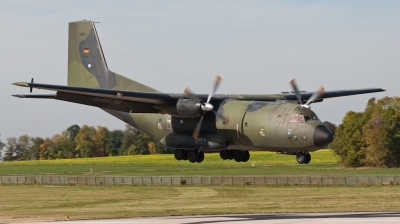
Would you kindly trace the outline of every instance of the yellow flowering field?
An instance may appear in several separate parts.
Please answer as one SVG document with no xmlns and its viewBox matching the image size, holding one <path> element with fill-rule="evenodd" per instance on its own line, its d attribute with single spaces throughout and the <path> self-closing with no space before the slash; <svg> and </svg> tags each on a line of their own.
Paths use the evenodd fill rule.
<svg viewBox="0 0 400 224">
<path fill-rule="evenodd" d="M 172 154 L 140 155 L 108 157 L 65 159 L 30 161 L 0 162 L 0 175 L 54 174 L 60 175 L 94 175 L 101 176 L 105 175 L 154 176 L 178 176 L 201 175 L 323 175 L 358 174 L 392 174 L 399 173 L 399 169 L 378 169 L 374 168 L 352 169 L 346 169 L 337 164 L 337 160 L 331 150 L 321 150 L 311 153 L 312 157 L 311 163 L 307 165 L 297 163 L 294 155 L 283 155 L 271 152 L 251 152 L 251 156 L 249 161 L 245 163 L 238 163 L 232 160 L 221 160 L 218 153 L 206 153 L 203 163 L 191 163 L 188 161 L 177 161 Z"/>
</svg>

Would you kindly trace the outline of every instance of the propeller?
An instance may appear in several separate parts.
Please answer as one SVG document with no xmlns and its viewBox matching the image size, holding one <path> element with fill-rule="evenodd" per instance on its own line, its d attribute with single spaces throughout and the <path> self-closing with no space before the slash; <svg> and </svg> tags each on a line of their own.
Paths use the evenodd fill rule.
<svg viewBox="0 0 400 224">
<path fill-rule="evenodd" d="M 229 120 L 225 118 L 222 114 L 220 114 L 214 110 L 214 106 L 210 103 L 211 98 L 212 98 L 217 90 L 222 79 L 221 77 L 217 75 L 212 89 L 208 96 L 207 101 L 205 102 L 201 102 L 201 100 L 187 88 L 185 89 L 184 94 L 185 97 L 190 98 L 201 104 L 200 106 L 203 111 L 205 112 L 212 111 L 217 117 L 223 119 L 228 124 Z M 198 122 L 192 135 L 193 138 L 197 140 L 198 139 L 201 128 L 202 122 L 203 122 L 205 113 L 203 113 L 203 114 Z"/>
<path fill-rule="evenodd" d="M 324 93 L 325 91 L 323 87 L 322 86 L 315 92 L 313 94 L 305 104 L 303 104 L 301 97 L 300 91 L 298 89 L 297 84 L 294 78 L 290 82 L 291 85 L 295 93 L 301 107 L 309 108 L 309 109 L 311 108 L 310 105 L 312 103 L 317 99 L 321 97 Z"/>
</svg>

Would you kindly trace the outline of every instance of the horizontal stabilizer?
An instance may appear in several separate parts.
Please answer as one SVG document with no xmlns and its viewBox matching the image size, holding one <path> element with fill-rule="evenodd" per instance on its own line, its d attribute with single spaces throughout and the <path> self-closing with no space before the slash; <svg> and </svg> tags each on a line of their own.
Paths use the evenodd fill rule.
<svg viewBox="0 0 400 224">
<path fill-rule="evenodd" d="M 28 98 L 45 99 L 54 99 L 55 97 L 55 95 L 53 94 L 40 94 L 42 95 L 36 94 L 30 94 L 26 95 L 22 94 L 15 94 L 17 95 L 12 95 L 12 96 L 20 98 Z"/>
<path fill-rule="evenodd" d="M 23 87 L 28 87 L 38 89 L 51 90 L 65 93 L 69 93 L 78 95 L 82 95 L 98 97 L 102 97 L 112 99 L 125 100 L 129 101 L 146 103 L 157 104 L 163 104 L 168 103 L 171 101 L 176 101 L 178 97 L 162 93 L 142 92 L 126 91 L 109 89 L 80 87 L 66 86 L 53 85 L 34 83 L 30 83 L 18 82 L 12 84 Z"/>
</svg>

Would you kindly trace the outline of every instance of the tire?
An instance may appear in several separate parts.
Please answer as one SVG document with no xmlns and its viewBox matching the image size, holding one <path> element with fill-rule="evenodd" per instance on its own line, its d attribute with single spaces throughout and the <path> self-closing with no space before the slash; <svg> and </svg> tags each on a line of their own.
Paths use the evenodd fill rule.
<svg viewBox="0 0 400 224">
<path fill-rule="evenodd" d="M 174 154 L 175 159 L 178 160 L 182 160 L 185 156 L 185 151 L 182 149 L 175 149 Z"/>
<path fill-rule="evenodd" d="M 202 151 L 201 150 L 198 154 L 198 156 L 197 163 L 201 163 L 204 159 L 204 152 Z"/>
<path fill-rule="evenodd" d="M 234 150 L 227 150 L 228 155 L 227 159 L 232 160 L 234 157 Z"/>
<path fill-rule="evenodd" d="M 304 164 L 309 164 L 311 160 L 311 154 L 307 152 L 305 155 L 306 156 Z"/>
<path fill-rule="evenodd" d="M 247 150 L 243 152 L 243 157 L 242 162 L 247 162 L 249 160 L 250 156 L 249 150 L 248 152 Z"/>
<path fill-rule="evenodd" d="M 193 163 L 197 162 L 198 158 L 198 155 L 197 150 L 190 150 L 188 153 L 188 160 L 192 163 Z"/>
<path fill-rule="evenodd" d="M 304 164 L 306 159 L 306 155 L 304 153 L 300 152 L 296 154 L 296 159 L 299 164 Z"/>
<path fill-rule="evenodd" d="M 233 157 L 236 162 L 241 162 L 243 159 L 243 152 L 239 150 L 235 150 L 233 153 Z"/>
<path fill-rule="evenodd" d="M 228 150 L 222 150 L 221 149 L 220 154 L 221 159 L 226 160 L 229 158 L 229 154 Z"/>
</svg>

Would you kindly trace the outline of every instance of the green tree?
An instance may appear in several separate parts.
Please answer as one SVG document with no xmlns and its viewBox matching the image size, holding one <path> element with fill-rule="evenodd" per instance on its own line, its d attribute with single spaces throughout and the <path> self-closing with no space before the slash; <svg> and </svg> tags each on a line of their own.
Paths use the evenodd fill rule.
<svg viewBox="0 0 400 224">
<path fill-rule="evenodd" d="M 135 144 L 135 137 L 138 130 L 138 129 L 135 128 L 127 124 L 123 133 L 123 137 L 121 142 L 120 153 L 118 154 L 123 155 L 131 155 L 134 150 L 137 147 L 133 144 Z"/>
<path fill-rule="evenodd" d="M 20 158 L 21 152 L 20 154 L 19 148 L 18 141 L 16 137 L 10 137 L 8 138 L 7 139 L 7 146 L 5 152 L 4 158 L 3 159 L 4 161 L 8 161 L 19 160 Z"/>
<path fill-rule="evenodd" d="M 20 161 L 21 160 L 30 160 L 30 159 L 32 156 L 31 147 L 32 149 L 32 138 L 27 135 L 23 135 L 18 138 L 18 144 L 21 155 Z"/>
<path fill-rule="evenodd" d="M 120 152 L 122 143 L 123 135 L 124 137 L 124 132 L 121 130 L 113 130 L 115 131 L 110 131 L 108 135 L 108 140 L 106 148 L 106 155 L 111 156 L 122 155 Z"/>
<path fill-rule="evenodd" d="M 362 131 L 363 123 L 363 113 L 361 113 L 350 111 L 345 116 L 342 121 L 342 124 L 339 125 L 335 131 L 336 135 L 336 140 L 330 145 L 333 150 L 340 158 L 340 162 L 346 166 L 350 166 L 355 167 L 364 165 L 365 151 L 363 150 L 366 146 L 366 145 Z"/>
<path fill-rule="evenodd" d="M 40 146 L 39 153 L 39 159 L 41 160 L 54 159 L 58 156 L 57 155 L 56 147 L 53 141 L 49 138 L 45 138 L 43 142 Z"/>
<path fill-rule="evenodd" d="M 96 130 L 92 127 L 90 127 L 86 125 L 84 125 L 80 130 L 76 136 L 75 139 L 76 150 L 77 152 L 76 156 L 78 157 L 85 158 L 92 157 L 95 155 L 96 147 L 94 140 L 93 142 L 93 137 L 96 133 Z"/>
<path fill-rule="evenodd" d="M 77 135 L 81 129 L 78 125 L 73 125 L 69 127 L 68 127 L 66 131 L 66 137 L 71 140 L 74 141 Z"/>
<path fill-rule="evenodd" d="M 2 159 L 2 153 L 5 146 L 5 142 L 4 144 L 1 140 L 1 134 L 0 137 L 0 159 Z"/>
<path fill-rule="evenodd" d="M 104 127 L 98 126 L 94 136 L 93 135 L 93 140 L 95 144 L 96 148 L 95 153 L 94 151 L 94 156 L 105 156 L 105 153 L 108 141 L 109 131 L 108 129 Z"/>
<path fill-rule="evenodd" d="M 400 167 L 400 98 L 398 97 L 390 98 L 392 97 L 385 97 L 380 100 L 374 105 L 370 118 L 364 127 L 365 138 L 368 146 L 365 150 L 366 152 L 366 164 L 370 166 L 385 167 Z"/>
<path fill-rule="evenodd" d="M 74 141 L 73 141 L 70 139 L 68 137 L 67 131 L 63 131 L 61 134 L 57 134 L 52 137 L 52 140 L 54 143 L 56 151 L 56 158 L 74 158 L 75 156 L 75 146 Z"/>
<path fill-rule="evenodd" d="M 30 151 L 30 156 L 26 159 L 33 160 L 39 160 L 40 158 L 40 154 L 41 148 L 40 146 L 44 143 L 44 139 L 39 137 L 34 137 L 36 138 L 31 138 L 32 143 Z"/>
<path fill-rule="evenodd" d="M 400 167 L 400 97 L 385 97 L 377 101 L 374 97 L 368 101 L 366 109 L 363 113 L 348 112 L 339 126 L 336 131 L 336 141 L 333 142 L 332 148 L 339 157 L 341 162 L 345 165 L 355 167 L 361 166 L 392 167 Z"/>
</svg>

